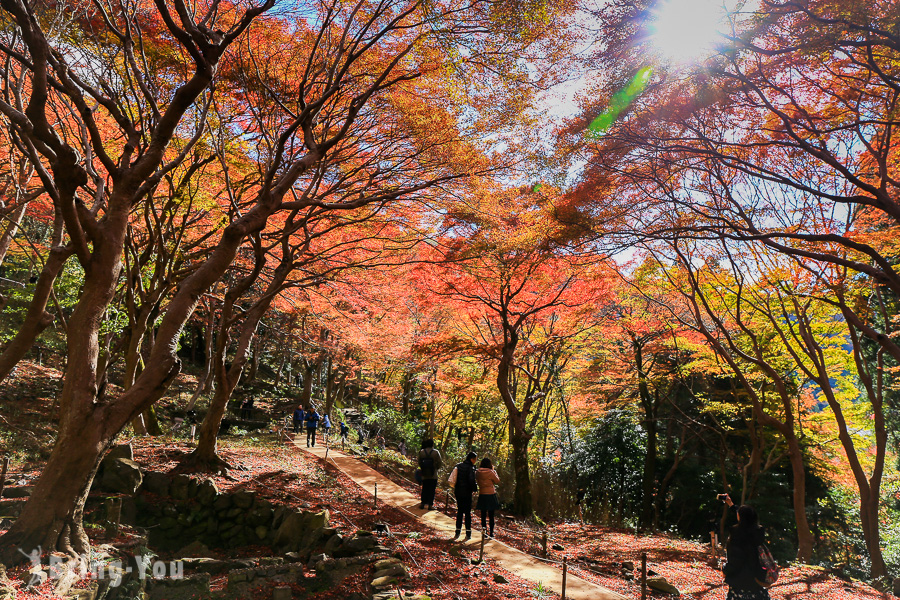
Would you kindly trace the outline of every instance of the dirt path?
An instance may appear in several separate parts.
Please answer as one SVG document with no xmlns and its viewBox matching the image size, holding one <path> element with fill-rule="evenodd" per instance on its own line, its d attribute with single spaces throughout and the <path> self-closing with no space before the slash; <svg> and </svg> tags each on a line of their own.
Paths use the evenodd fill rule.
<svg viewBox="0 0 900 600">
<path fill-rule="evenodd" d="M 455 520 L 437 511 L 423 511 L 418 508 L 419 502 L 418 498 L 357 459 L 329 448 L 327 462 L 332 464 L 352 479 L 367 492 L 374 495 L 377 484 L 377 498 L 406 512 L 434 530 L 448 533 L 455 530 Z M 487 539 L 484 545 L 485 556 L 501 567 L 525 579 L 542 584 L 558 594 L 562 592 L 562 573 L 561 566 L 552 562 L 544 562 L 496 540 Z M 624 596 L 568 573 L 566 581 L 566 600 L 625 600 Z M 305 436 L 296 436 L 294 446 L 325 461 L 326 449 L 323 444 L 312 448 L 305 448 Z M 477 531 L 472 540 L 461 544 L 470 549 L 478 549 L 480 542 L 480 537 Z"/>
</svg>

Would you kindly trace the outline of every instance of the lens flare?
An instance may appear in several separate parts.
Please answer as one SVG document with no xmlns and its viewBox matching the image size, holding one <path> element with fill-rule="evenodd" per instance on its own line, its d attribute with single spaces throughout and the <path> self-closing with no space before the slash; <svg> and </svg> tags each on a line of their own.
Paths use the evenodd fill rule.
<svg viewBox="0 0 900 600">
<path fill-rule="evenodd" d="M 649 26 L 653 43 L 664 59 L 676 63 L 688 63 L 693 62 L 713 52 L 717 44 L 721 42 L 727 26 L 728 9 L 722 0 L 662 0 L 653 12 L 653 16 Z"/>
</svg>

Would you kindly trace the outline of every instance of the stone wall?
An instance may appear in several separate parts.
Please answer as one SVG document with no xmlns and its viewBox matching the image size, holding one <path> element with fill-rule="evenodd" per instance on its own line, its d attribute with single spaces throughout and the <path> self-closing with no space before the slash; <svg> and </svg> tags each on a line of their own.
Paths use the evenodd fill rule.
<svg viewBox="0 0 900 600">
<path fill-rule="evenodd" d="M 279 552 L 296 552 L 308 558 L 317 548 L 325 546 L 338 533 L 329 527 L 329 511 L 309 512 L 273 504 L 246 490 L 220 493 L 212 480 L 180 475 L 170 476 L 161 473 L 147 472 L 135 498 L 134 523 L 148 528 L 150 546 L 161 551 L 176 551 L 196 541 L 210 547 L 233 548 L 249 545 L 267 545 Z"/>
</svg>

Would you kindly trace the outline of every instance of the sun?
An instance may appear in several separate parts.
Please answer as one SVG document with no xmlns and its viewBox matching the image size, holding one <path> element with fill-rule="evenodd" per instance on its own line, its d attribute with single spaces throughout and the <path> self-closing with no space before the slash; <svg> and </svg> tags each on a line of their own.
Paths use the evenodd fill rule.
<svg viewBox="0 0 900 600">
<path fill-rule="evenodd" d="M 728 17 L 729 11 L 723 0 L 660 0 L 652 14 L 649 25 L 652 42 L 664 60 L 680 64 L 695 62 L 714 52 L 717 46 L 724 41 L 724 33 L 728 25 Z"/>
</svg>

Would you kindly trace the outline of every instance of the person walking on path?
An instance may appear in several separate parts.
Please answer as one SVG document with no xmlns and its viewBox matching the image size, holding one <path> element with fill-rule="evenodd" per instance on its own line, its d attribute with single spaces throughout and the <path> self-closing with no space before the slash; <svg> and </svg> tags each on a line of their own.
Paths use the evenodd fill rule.
<svg viewBox="0 0 900 600">
<path fill-rule="evenodd" d="M 307 447 L 310 447 L 310 441 L 313 448 L 315 447 L 316 439 L 316 431 L 318 423 L 320 419 L 320 415 L 314 407 L 311 407 L 306 416 L 307 440 Z"/>
<path fill-rule="evenodd" d="M 339 422 L 341 441 L 341 447 L 343 451 L 348 440 L 349 428 L 344 421 Z"/>
<path fill-rule="evenodd" d="M 328 439 L 332 425 L 329 415 L 325 414 L 322 421 L 323 425 L 324 432 L 324 436 L 326 440 Z"/>
<path fill-rule="evenodd" d="M 495 525 L 495 511 L 499 510 L 500 506 L 495 487 L 500 481 L 497 473 L 494 469 L 490 458 L 483 458 L 475 475 L 479 494 L 476 509 L 481 511 L 481 520 L 482 532 L 488 531 L 486 523 L 489 516 L 489 530 L 488 537 L 493 538 Z"/>
<path fill-rule="evenodd" d="M 435 494 L 438 481 L 438 472 L 442 465 L 442 459 L 440 453 L 434 449 L 434 443 L 433 439 L 429 438 L 424 440 L 423 444 L 418 456 L 418 463 L 422 479 L 422 486 L 419 509 L 433 510 Z"/>
<path fill-rule="evenodd" d="M 723 568 L 724 579 L 728 587 L 727 600 L 769 600 L 769 592 L 761 583 L 766 577 L 765 569 L 760 564 L 760 546 L 764 545 L 764 529 L 759 525 L 756 511 L 749 505 L 736 506 L 728 495 L 724 494 L 722 498 L 738 521 L 731 529 L 726 546 L 726 562 Z"/>
<path fill-rule="evenodd" d="M 453 487 L 458 509 L 456 519 L 455 536 L 451 539 L 456 540 L 460 535 L 463 522 L 465 520 L 466 533 L 465 540 L 471 540 L 471 521 L 472 497 L 477 488 L 475 463 L 477 459 L 476 452 L 469 452 L 465 460 L 455 466 L 448 481 Z"/>
<path fill-rule="evenodd" d="M 306 414 L 302 406 L 298 406 L 295 410 L 292 417 L 293 421 L 293 431 L 296 436 L 298 434 L 306 418 Z"/>
</svg>

